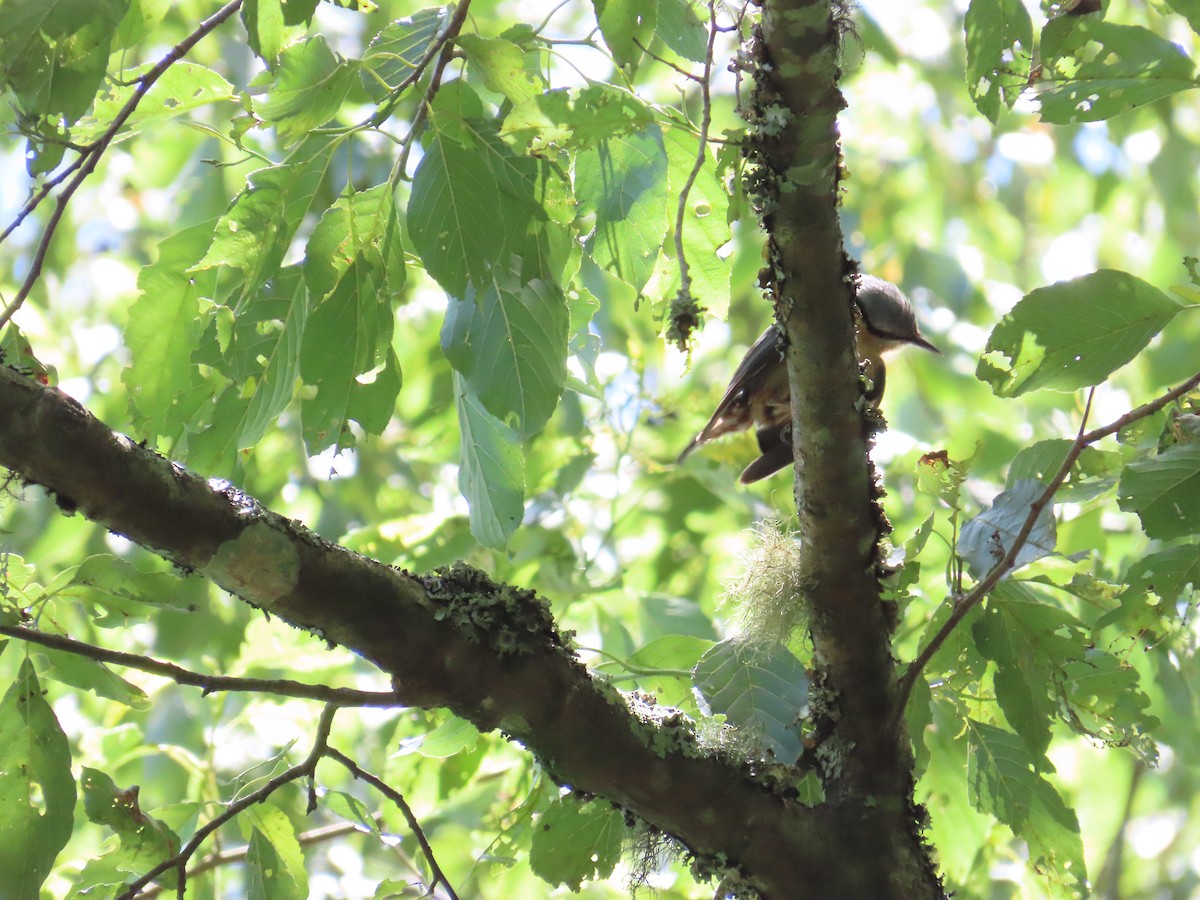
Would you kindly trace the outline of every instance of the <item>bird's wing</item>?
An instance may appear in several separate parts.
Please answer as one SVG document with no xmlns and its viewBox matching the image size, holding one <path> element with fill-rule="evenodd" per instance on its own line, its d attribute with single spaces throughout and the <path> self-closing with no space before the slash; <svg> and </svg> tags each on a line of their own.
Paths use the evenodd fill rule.
<svg viewBox="0 0 1200 900">
<path fill-rule="evenodd" d="M 682 462 L 696 446 L 727 433 L 750 427 L 753 417 L 749 402 L 751 389 L 763 385 L 773 366 L 778 366 L 782 362 L 779 347 L 779 334 L 773 325 L 768 327 L 747 352 L 734 374 L 726 391 L 709 421 L 679 456 L 678 462 Z"/>
</svg>

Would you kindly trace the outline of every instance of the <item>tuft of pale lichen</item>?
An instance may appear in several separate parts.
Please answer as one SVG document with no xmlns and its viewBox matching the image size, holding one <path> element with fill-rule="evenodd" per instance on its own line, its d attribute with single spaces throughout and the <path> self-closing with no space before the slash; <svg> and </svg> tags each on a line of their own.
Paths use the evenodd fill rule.
<svg viewBox="0 0 1200 900">
<path fill-rule="evenodd" d="M 769 518 L 761 521 L 755 529 L 751 548 L 744 557 L 741 571 L 724 585 L 727 604 L 734 609 L 743 639 L 750 644 L 787 644 L 790 638 L 804 623 L 804 594 L 809 580 L 795 533 L 785 529 L 778 518 Z"/>
</svg>

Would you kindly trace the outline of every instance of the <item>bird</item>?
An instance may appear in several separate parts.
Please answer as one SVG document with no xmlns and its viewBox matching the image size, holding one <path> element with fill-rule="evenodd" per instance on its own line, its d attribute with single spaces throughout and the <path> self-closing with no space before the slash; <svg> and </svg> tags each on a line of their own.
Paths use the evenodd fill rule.
<svg viewBox="0 0 1200 900">
<path fill-rule="evenodd" d="M 762 334 L 742 359 L 710 420 L 677 458 L 681 464 L 696 447 L 729 433 L 741 431 L 754 427 L 760 456 L 748 465 L 739 478 L 742 484 L 751 484 L 792 464 L 791 415 L 789 383 L 783 351 L 783 333 L 772 323 Z M 860 275 L 858 281 L 855 309 L 856 350 L 870 384 L 864 397 L 871 406 L 879 406 L 887 377 L 883 355 L 910 344 L 935 353 L 942 352 L 922 335 L 911 303 L 899 288 L 886 280 L 870 275 Z"/>
</svg>

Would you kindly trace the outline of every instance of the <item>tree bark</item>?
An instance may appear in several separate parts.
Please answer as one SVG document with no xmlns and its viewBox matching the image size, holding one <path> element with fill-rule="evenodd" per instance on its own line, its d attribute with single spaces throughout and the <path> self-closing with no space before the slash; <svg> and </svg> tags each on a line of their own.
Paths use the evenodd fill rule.
<svg viewBox="0 0 1200 900">
<path fill-rule="evenodd" d="M 545 604 L 531 592 L 495 582 L 464 565 L 421 577 L 375 562 L 319 538 L 298 523 L 278 516 L 223 482 L 210 483 L 106 427 L 68 396 L 0 365 L 0 464 L 50 491 L 65 512 L 77 512 L 291 624 L 349 648 L 392 676 L 398 704 L 448 708 L 485 730 L 499 729 L 531 750 L 560 783 L 619 805 L 682 842 L 695 857 L 700 870 L 778 900 L 877 897 L 881 860 L 867 855 L 862 833 L 875 833 L 878 810 L 861 803 L 830 802 L 814 809 L 800 805 L 789 786 L 758 776 L 751 765 L 701 747 L 683 717 L 652 708 L 638 709 L 608 685 L 592 679 L 555 626 Z"/>
<path fill-rule="evenodd" d="M 787 334 L 787 365 L 791 388 L 796 495 L 805 597 L 814 656 L 813 709 L 820 746 L 814 757 L 829 803 L 862 811 L 864 827 L 852 835 L 851 857 L 874 860 L 858 896 L 881 898 L 938 897 L 942 891 L 915 823 L 922 813 L 914 808 L 912 762 L 907 732 L 884 725 L 904 720 L 894 713 L 896 666 L 889 647 L 894 616 L 882 600 L 879 541 L 891 529 L 878 502 L 882 492 L 868 454 L 876 416 L 865 403 L 854 349 L 851 276 L 855 270 L 845 253 L 837 212 L 841 166 L 836 117 L 846 104 L 838 88 L 840 39 L 845 11 L 828 0 L 766 0 L 753 54 L 755 87 L 749 103 L 751 190 L 768 236 L 769 262 L 761 280 L 770 291 Z"/>
</svg>

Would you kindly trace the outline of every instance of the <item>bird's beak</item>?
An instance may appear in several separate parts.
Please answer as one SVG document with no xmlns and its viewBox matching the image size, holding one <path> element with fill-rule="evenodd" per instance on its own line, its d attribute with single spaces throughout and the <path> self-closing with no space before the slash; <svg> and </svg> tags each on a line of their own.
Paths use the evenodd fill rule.
<svg viewBox="0 0 1200 900">
<path fill-rule="evenodd" d="M 926 350 L 940 355 L 942 351 L 923 337 L 921 336 L 917 336 L 911 340 L 911 343 Z"/>
</svg>

